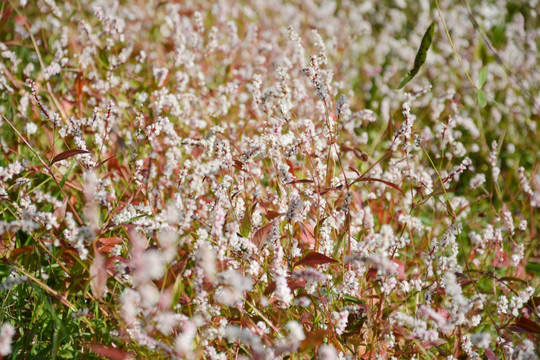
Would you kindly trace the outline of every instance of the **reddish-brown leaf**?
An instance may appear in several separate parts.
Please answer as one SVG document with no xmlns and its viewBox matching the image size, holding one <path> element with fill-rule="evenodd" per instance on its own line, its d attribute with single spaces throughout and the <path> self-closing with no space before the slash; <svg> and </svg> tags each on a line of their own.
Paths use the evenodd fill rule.
<svg viewBox="0 0 540 360">
<path fill-rule="evenodd" d="M 257 202 L 258 202 L 259 206 L 261 206 L 264 210 L 266 213 L 268 210 L 270 206 L 271 208 L 272 203 L 263 199 L 264 198 L 259 198 Z"/>
<path fill-rule="evenodd" d="M 22 254 L 26 253 L 31 252 L 35 249 L 34 248 L 33 246 L 21 246 L 23 247 L 16 248 L 10 251 L 10 257 L 13 261 L 15 259 Z"/>
<path fill-rule="evenodd" d="M 400 337 L 405 339 L 408 340 L 409 340 L 414 338 L 407 329 L 398 325 L 393 325 L 393 332 L 395 337 L 400 338 Z"/>
<path fill-rule="evenodd" d="M 53 214 L 57 220 L 57 223 L 61 223 L 65 217 L 67 205 L 67 198 L 65 198 L 62 204 L 62 205 L 55 209 L 55 210 L 53 213 Z"/>
<path fill-rule="evenodd" d="M 51 160 L 50 165 L 52 165 L 57 162 L 80 154 L 86 154 L 91 152 L 87 150 L 75 149 L 71 149 L 73 150 L 68 150 L 61 153 L 57 155 Z"/>
<path fill-rule="evenodd" d="M 293 279 L 291 276 L 287 277 L 287 284 L 290 289 L 293 290 L 300 288 L 305 287 L 306 283 L 306 279 L 299 278 Z M 276 285 L 275 281 L 270 282 L 265 290 L 264 294 L 267 295 L 271 293 L 275 290 Z"/>
<path fill-rule="evenodd" d="M 301 342 L 300 349 L 304 351 L 314 348 L 323 344 L 326 338 L 332 337 L 331 331 L 322 329 L 315 329 L 307 334 L 306 339 Z"/>
<path fill-rule="evenodd" d="M 243 168 L 244 163 L 243 163 L 239 160 L 234 160 L 233 163 L 233 167 L 237 169 L 238 170 L 245 172 L 247 171 Z"/>
<path fill-rule="evenodd" d="M 529 299 L 529 300 L 526 304 L 526 306 L 530 307 L 534 309 L 535 309 L 540 306 L 540 296 L 534 296 Z"/>
<path fill-rule="evenodd" d="M 311 225 L 300 222 L 299 224 L 300 228 L 300 241 L 306 244 L 315 244 L 316 240 L 314 234 L 314 229 Z"/>
<path fill-rule="evenodd" d="M 105 163 L 115 157 L 115 155 L 111 155 L 111 156 L 99 162 L 95 167 L 95 168 L 99 168 L 100 167 Z"/>
<path fill-rule="evenodd" d="M 329 192 L 332 191 L 338 190 L 342 189 L 343 186 L 341 185 L 339 185 L 335 187 L 330 187 L 325 189 L 320 192 L 320 195 L 324 195 Z"/>
<path fill-rule="evenodd" d="M 123 360 L 134 359 L 133 355 L 129 353 L 116 348 L 105 346 L 100 344 L 92 343 L 90 346 L 91 351 L 100 356 L 112 360 Z"/>
<path fill-rule="evenodd" d="M 119 237 L 111 237 L 107 238 L 101 238 L 97 240 L 96 245 L 97 250 L 101 253 L 108 253 L 113 250 L 115 246 L 123 241 L 123 239 Z"/>
<path fill-rule="evenodd" d="M 524 317 L 520 317 L 516 322 L 509 327 L 510 330 L 514 332 L 527 333 L 536 334 L 540 334 L 540 325 L 536 322 Z"/>
<path fill-rule="evenodd" d="M 0 30 L 2 30 L 4 26 L 8 23 L 8 21 L 12 14 L 13 10 L 13 8 L 5 3 L 2 5 L 3 8 L 0 14 Z M 4 7 L 5 5 L 5 9 Z"/>
<path fill-rule="evenodd" d="M 375 279 L 377 275 L 377 269 L 373 267 L 370 267 L 368 271 L 367 271 L 365 276 L 366 278 L 366 280 L 372 278 L 370 279 Z"/>
<path fill-rule="evenodd" d="M 107 281 L 107 276 L 106 261 L 104 257 L 100 253 L 96 253 L 94 257 L 93 261 L 89 269 L 90 278 L 90 284 L 91 290 L 95 297 L 99 299 L 106 293 L 107 287 L 106 283 Z"/>
<path fill-rule="evenodd" d="M 108 257 L 106 260 L 106 266 L 107 270 L 111 272 L 111 273 L 114 272 L 114 268 L 117 261 L 120 262 L 121 262 L 127 265 L 130 262 L 125 257 L 117 256 L 111 256 L 113 257 Z M 129 267 L 125 269 L 128 271 L 129 271 Z"/>
<path fill-rule="evenodd" d="M 507 254 L 502 247 L 498 249 L 495 249 L 495 255 L 492 261 L 491 266 L 500 268 L 509 266 L 511 264 L 509 263 Z"/>
<path fill-rule="evenodd" d="M 394 259 L 393 258 L 393 262 L 397 264 L 398 266 L 397 268 L 398 276 L 400 280 L 404 280 L 405 276 L 404 275 L 405 271 L 404 269 L 404 265 L 400 260 Z"/>
<path fill-rule="evenodd" d="M 295 264 L 295 267 L 301 265 L 305 266 L 309 266 L 320 265 L 328 263 L 337 263 L 338 261 L 323 254 L 316 252 L 310 252 Z"/>
<path fill-rule="evenodd" d="M 276 212 L 277 211 L 268 210 L 266 214 L 266 218 L 269 220 L 271 220 L 277 217 L 284 215 L 284 213 Z"/>
<path fill-rule="evenodd" d="M 161 279 L 156 281 L 156 285 L 160 288 L 167 287 L 173 285 L 177 277 L 182 276 L 188 260 L 188 254 L 183 254 L 185 255 L 180 255 L 180 257 L 175 264 L 172 265 L 167 271 L 165 276 Z M 209 282 L 208 285 L 213 286 Z"/>
<path fill-rule="evenodd" d="M 447 341 L 440 339 L 438 340 L 437 340 L 422 342 L 421 345 L 422 347 L 427 350 L 433 347 L 442 345 L 447 343 Z"/>
<path fill-rule="evenodd" d="M 307 179 L 298 179 L 300 180 L 295 180 L 287 183 L 286 185 L 289 185 L 303 183 L 313 183 L 313 180 Z"/>
<path fill-rule="evenodd" d="M 254 234 L 252 238 L 253 243 L 258 247 L 259 251 L 264 247 L 266 240 L 272 229 L 273 224 L 271 223 L 270 223 L 257 230 Z"/>
<path fill-rule="evenodd" d="M 387 181 L 381 179 L 366 177 L 365 178 L 361 178 L 354 180 L 351 184 L 351 185 L 357 182 L 369 182 L 371 181 L 380 182 L 384 184 L 397 190 L 403 194 L 405 193 L 397 186 L 397 185 Z"/>
<path fill-rule="evenodd" d="M 85 83 L 84 77 L 82 71 L 79 71 L 75 81 L 75 92 L 78 105 L 79 109 L 79 116 L 82 116 L 83 98 L 83 90 Z"/>
<path fill-rule="evenodd" d="M 485 354 L 488 360 L 499 360 L 499 359 L 494 353 L 490 347 L 489 347 L 485 349 Z"/>
</svg>

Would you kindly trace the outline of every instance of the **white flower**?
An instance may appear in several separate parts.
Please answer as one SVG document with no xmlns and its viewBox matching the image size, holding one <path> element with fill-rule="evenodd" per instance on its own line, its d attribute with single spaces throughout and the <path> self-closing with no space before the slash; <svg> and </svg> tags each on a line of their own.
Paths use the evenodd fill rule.
<svg viewBox="0 0 540 360">
<path fill-rule="evenodd" d="M 296 342 L 300 342 L 304 340 L 306 338 L 302 327 L 298 322 L 294 321 L 289 321 L 286 325 L 286 326 L 289 331 L 289 337 L 291 341 Z"/>
<path fill-rule="evenodd" d="M 141 270 L 145 271 L 147 276 L 151 279 L 158 279 L 162 277 L 165 271 L 166 262 L 160 250 L 154 249 L 148 249 L 142 253 L 143 259 L 140 265 L 145 267 Z"/>
<path fill-rule="evenodd" d="M 346 328 L 348 321 L 349 311 L 345 310 L 344 310 L 340 312 L 334 312 L 332 313 L 332 317 L 335 322 L 334 327 L 334 329 L 337 335 L 342 335 Z"/>
<path fill-rule="evenodd" d="M 38 129 L 37 125 L 32 122 L 28 122 L 25 126 L 25 130 L 28 135 L 32 135 L 36 133 Z"/>
<path fill-rule="evenodd" d="M 508 302 L 509 304 L 507 297 L 503 295 L 501 295 L 497 303 L 497 313 L 500 314 L 507 314 L 508 310 Z"/>
<path fill-rule="evenodd" d="M 300 216 L 303 210 L 304 204 L 303 200 L 299 196 L 295 196 L 291 199 L 289 207 L 286 214 L 286 219 L 290 220 L 292 222 L 297 222 L 301 220 Z"/>
<path fill-rule="evenodd" d="M 186 357 L 190 357 L 192 353 L 193 349 L 193 341 L 197 331 L 197 327 L 195 323 L 191 321 L 187 321 L 182 327 L 182 331 L 176 338 L 174 342 L 174 349 L 179 353 Z"/>
<path fill-rule="evenodd" d="M 318 354 L 320 359 L 333 360 L 337 360 L 338 358 L 336 350 L 332 345 L 325 345 L 327 344 L 320 346 L 319 349 Z"/>
<path fill-rule="evenodd" d="M 533 294 L 535 289 L 529 286 L 524 290 L 520 291 L 518 295 L 517 296 L 513 296 L 510 301 L 510 308 L 513 316 L 518 316 L 520 311 L 523 306 L 530 298 Z"/>
<path fill-rule="evenodd" d="M 10 354 L 12 350 L 11 347 L 12 338 L 15 334 L 15 330 L 11 323 L 6 322 L 2 326 L 0 330 L 0 355 L 2 356 L 6 356 Z"/>
<path fill-rule="evenodd" d="M 471 338 L 471 341 L 475 346 L 480 347 L 485 349 L 489 347 L 491 340 L 491 335 L 488 333 L 479 333 L 477 334 L 473 334 Z"/>
</svg>

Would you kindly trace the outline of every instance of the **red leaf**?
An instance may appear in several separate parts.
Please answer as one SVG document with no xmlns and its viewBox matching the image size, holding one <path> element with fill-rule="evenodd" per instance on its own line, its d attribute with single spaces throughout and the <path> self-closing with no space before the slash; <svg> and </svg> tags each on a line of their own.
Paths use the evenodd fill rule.
<svg viewBox="0 0 540 360">
<path fill-rule="evenodd" d="M 286 183 L 286 185 L 296 184 L 303 183 L 313 183 L 313 180 L 307 179 L 298 179 L 300 180 L 296 180 Z"/>
<path fill-rule="evenodd" d="M 271 223 L 270 223 L 257 230 L 254 234 L 252 240 L 254 244 L 258 247 L 259 251 L 264 247 L 265 243 L 266 240 L 272 229 L 273 224 Z"/>
<path fill-rule="evenodd" d="M 112 360 L 123 360 L 134 359 L 133 355 L 116 348 L 105 346 L 100 344 L 92 343 L 90 346 L 91 351 L 100 356 Z"/>
<path fill-rule="evenodd" d="M 116 261 L 121 262 L 127 265 L 129 263 L 128 259 L 125 258 L 120 256 L 114 256 L 112 257 L 108 257 L 106 260 L 106 269 L 112 273 L 114 272 Z M 130 270 L 128 266 L 126 269 L 128 272 L 126 273 L 129 273 Z"/>
<path fill-rule="evenodd" d="M 397 268 L 398 276 L 400 280 L 404 280 L 405 277 L 404 276 L 405 271 L 404 268 L 404 264 L 400 261 L 396 259 L 393 259 L 393 262 L 397 264 L 398 266 Z"/>
<path fill-rule="evenodd" d="M 526 306 L 530 307 L 534 309 L 536 309 L 539 305 L 540 307 L 540 296 L 534 296 L 529 299 L 529 300 L 526 304 Z"/>
<path fill-rule="evenodd" d="M 247 172 L 243 167 L 244 163 L 240 162 L 242 161 L 236 160 L 232 160 L 234 161 L 233 166 L 235 168 L 241 171 L 246 172 Z"/>
<path fill-rule="evenodd" d="M 329 192 L 331 191 L 338 190 L 342 189 L 343 186 L 341 185 L 339 185 L 335 187 L 330 187 L 325 189 L 320 192 L 320 195 L 324 195 Z"/>
<path fill-rule="evenodd" d="M 537 323 L 529 319 L 524 317 L 520 317 L 516 322 L 509 327 L 510 330 L 514 332 L 523 333 L 540 334 L 540 325 Z"/>
<path fill-rule="evenodd" d="M 490 266 L 502 268 L 500 267 L 506 267 L 510 265 L 510 263 L 508 260 L 507 254 L 501 246 L 500 248 L 496 249 L 495 250 L 495 255 Z"/>
<path fill-rule="evenodd" d="M 367 182 L 371 181 L 380 182 L 399 191 L 403 194 L 405 193 L 397 186 L 397 185 L 387 181 L 381 179 L 366 177 L 364 178 L 360 178 L 353 181 L 350 185 L 351 185 L 357 182 Z"/>
<path fill-rule="evenodd" d="M 293 290 L 303 287 L 305 287 L 306 283 L 306 280 L 301 278 L 292 279 L 292 277 L 288 275 L 287 280 L 287 284 L 290 289 Z M 276 285 L 275 281 L 270 282 L 265 290 L 264 294 L 267 295 L 271 293 L 275 290 Z"/>
<path fill-rule="evenodd" d="M 67 198 L 65 198 L 62 204 L 62 205 L 55 209 L 55 210 L 53 213 L 53 214 L 56 218 L 58 223 L 61 223 L 65 217 L 67 205 Z"/>
<path fill-rule="evenodd" d="M 427 350 L 433 347 L 442 345 L 447 343 L 447 341 L 439 339 L 440 340 L 436 340 L 423 342 L 421 344 L 422 347 Z"/>
<path fill-rule="evenodd" d="M 97 250 L 101 253 L 108 253 L 113 250 L 115 246 L 123 241 L 123 239 L 119 237 L 112 237 L 108 238 L 101 238 L 97 240 L 96 245 Z"/>
<path fill-rule="evenodd" d="M 499 359 L 494 353 L 490 347 L 489 347 L 485 349 L 485 354 L 488 359 L 489 360 L 499 360 Z"/>
<path fill-rule="evenodd" d="M 368 271 L 367 271 L 365 276 L 366 278 L 366 280 L 372 278 L 370 279 L 375 279 L 377 275 L 377 269 L 373 267 L 370 267 Z"/>
<path fill-rule="evenodd" d="M 307 266 L 319 265 L 329 263 L 337 263 L 338 261 L 323 254 L 316 252 L 310 252 L 295 264 L 295 267 L 298 266 L 302 265 Z"/>
<path fill-rule="evenodd" d="M 90 153 L 90 151 L 86 150 L 76 149 L 72 149 L 74 150 L 68 150 L 61 153 L 57 155 L 51 160 L 50 165 L 52 165 L 57 162 L 71 157 L 77 155 Z"/>
<path fill-rule="evenodd" d="M 103 160 L 95 166 L 95 168 L 99 168 L 100 167 L 105 163 L 115 157 L 115 155 L 111 155 L 111 156 Z"/>
<path fill-rule="evenodd" d="M 312 348 L 319 346 L 323 344 L 325 339 L 333 337 L 331 331 L 322 329 L 315 329 L 307 334 L 306 339 L 301 342 L 300 349 L 301 350 L 305 351 Z"/>
<path fill-rule="evenodd" d="M 82 71 L 80 71 L 77 76 L 75 82 L 75 92 L 78 104 L 79 104 L 79 108 L 82 114 L 83 91 L 84 83 L 84 77 Z"/>
<path fill-rule="evenodd" d="M 394 335 L 399 338 L 403 338 L 407 340 L 410 340 L 414 338 L 407 329 L 398 325 L 393 325 L 392 327 Z"/>
<path fill-rule="evenodd" d="M 284 215 L 285 213 L 276 212 L 276 211 L 269 210 L 266 214 L 266 218 L 269 220 L 271 220 L 277 217 Z"/>
<path fill-rule="evenodd" d="M 10 251 L 10 257 L 13 261 L 15 259 L 22 254 L 29 252 L 31 252 L 35 249 L 34 248 L 33 246 L 21 246 L 23 247 L 16 248 Z"/>
<path fill-rule="evenodd" d="M 310 224 L 305 224 L 301 222 L 299 225 L 300 227 L 300 239 L 303 243 L 308 244 L 315 244 L 316 240 L 314 236 L 314 231 L 313 226 L 309 225 Z"/>
<path fill-rule="evenodd" d="M 91 278 L 90 283 L 91 290 L 95 297 L 100 298 L 105 294 L 107 287 L 106 283 L 107 281 L 107 276 L 106 261 L 102 254 L 96 253 L 93 261 L 89 269 L 89 274 Z"/>
</svg>

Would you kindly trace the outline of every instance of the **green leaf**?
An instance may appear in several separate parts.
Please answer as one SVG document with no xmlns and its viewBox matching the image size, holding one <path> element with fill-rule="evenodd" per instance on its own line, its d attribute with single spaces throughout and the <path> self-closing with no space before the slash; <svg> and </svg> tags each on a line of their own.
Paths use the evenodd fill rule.
<svg viewBox="0 0 540 360">
<path fill-rule="evenodd" d="M 426 31 L 423 37 L 418 51 L 416 55 L 413 68 L 409 72 L 403 79 L 400 83 L 396 89 L 398 90 L 404 87 L 407 83 L 411 81 L 418 72 L 421 66 L 424 64 L 427 57 L 427 53 L 431 45 L 433 37 L 435 25 L 435 22 L 432 22 Z"/>
<path fill-rule="evenodd" d="M 526 266 L 525 268 L 527 273 L 533 273 L 540 274 L 540 263 L 537 263 L 529 262 Z"/>
<path fill-rule="evenodd" d="M 173 299 L 172 304 L 178 304 L 179 301 L 182 293 L 182 286 L 185 279 L 181 276 L 178 276 L 174 282 L 172 294 L 173 294 Z"/>
<path fill-rule="evenodd" d="M 487 79 L 487 65 L 481 69 L 481 70 L 479 74 L 478 81 L 478 89 L 481 89 L 485 83 Z"/>
<path fill-rule="evenodd" d="M 246 209 L 245 213 L 240 226 L 239 233 L 242 237 L 246 238 L 248 237 L 251 230 L 252 225 L 251 220 L 252 215 L 257 205 L 256 201 L 251 207 L 250 209 Z"/>
<path fill-rule="evenodd" d="M 365 302 L 355 297 L 346 295 L 343 295 L 343 299 L 346 301 L 352 302 L 357 304 L 365 306 Z"/>
<path fill-rule="evenodd" d="M 107 52 L 101 49 L 99 49 L 98 52 L 98 57 L 101 63 L 102 63 L 107 69 L 110 65 L 108 57 Z"/>
<path fill-rule="evenodd" d="M 486 95 L 482 90 L 478 90 L 477 93 L 478 105 L 479 103 L 480 108 L 482 108 L 486 106 L 487 104 Z"/>
<path fill-rule="evenodd" d="M 60 185 L 60 187 L 64 186 L 64 185 L 73 169 L 76 162 L 76 160 L 73 160 L 67 172 L 66 172 L 61 180 Z"/>
</svg>

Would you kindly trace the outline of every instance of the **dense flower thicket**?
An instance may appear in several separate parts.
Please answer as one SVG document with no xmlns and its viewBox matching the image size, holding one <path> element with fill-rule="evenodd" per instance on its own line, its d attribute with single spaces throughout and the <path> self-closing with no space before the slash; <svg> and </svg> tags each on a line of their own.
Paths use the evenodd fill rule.
<svg viewBox="0 0 540 360">
<path fill-rule="evenodd" d="M 3 155 L 0 160 L 0 304 L 0 356 L 79 358 L 84 357 L 222 359 L 251 358 L 339 359 L 466 358 L 537 359 L 540 324 L 538 304 L 540 178 L 537 142 L 540 107 L 538 59 L 540 36 L 537 0 L 507 2 L 301 0 L 137 1 L 7 1 L 2 2 L 0 28 L 0 138 Z M 437 26 L 427 60 L 411 83 L 397 92 L 396 86 L 412 66 L 423 34 L 433 20 Z"/>
</svg>

